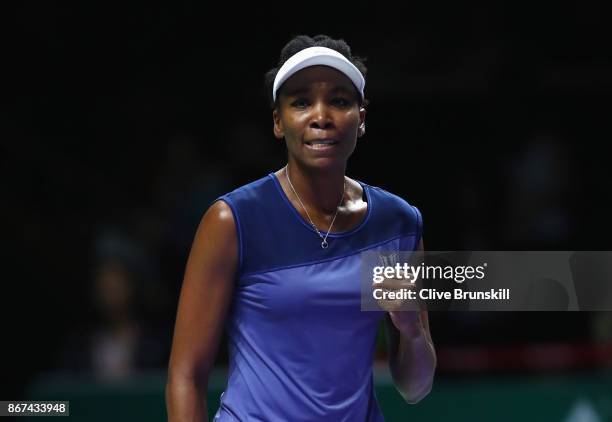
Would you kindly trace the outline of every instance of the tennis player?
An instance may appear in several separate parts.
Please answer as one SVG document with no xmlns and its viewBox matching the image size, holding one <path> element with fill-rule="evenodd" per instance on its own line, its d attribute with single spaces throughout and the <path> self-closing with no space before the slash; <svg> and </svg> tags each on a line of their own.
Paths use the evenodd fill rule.
<svg viewBox="0 0 612 422">
<path fill-rule="evenodd" d="M 345 176 L 347 163 L 365 129 L 365 66 L 344 41 L 321 35 L 315 37 L 297 36 L 282 49 L 278 67 L 269 71 L 266 78 L 271 99 L 274 135 L 286 143 L 289 162 L 279 170 L 219 198 L 203 216 L 189 256 L 179 302 L 166 390 L 167 407 L 170 422 L 207 420 L 207 384 L 224 326 L 229 334 L 229 378 L 214 421 L 384 421 L 374 391 L 372 371 L 375 342 L 379 325 L 384 318 L 389 331 L 390 368 L 396 387 L 408 403 L 417 403 L 431 390 L 436 362 L 426 311 L 360 311 L 360 252 L 423 249 L 421 216 L 418 210 L 396 195 Z"/>
</svg>

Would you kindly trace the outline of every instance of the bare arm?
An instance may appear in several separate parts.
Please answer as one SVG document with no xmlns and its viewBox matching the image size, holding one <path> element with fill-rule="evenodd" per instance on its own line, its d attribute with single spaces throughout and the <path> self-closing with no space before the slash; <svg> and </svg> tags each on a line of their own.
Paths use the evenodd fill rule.
<svg viewBox="0 0 612 422">
<path fill-rule="evenodd" d="M 431 391 L 436 364 L 436 355 L 429 328 L 428 311 L 392 311 L 386 321 L 389 344 L 389 365 L 395 385 L 406 401 L 411 404 L 415 404 L 423 398 Z M 423 241 L 421 240 L 418 250 L 423 251 Z"/>
<path fill-rule="evenodd" d="M 179 300 L 165 393 L 169 422 L 196 422 L 208 421 L 207 404 L 206 400 L 209 374 L 217 353 L 224 323 L 233 293 L 233 283 L 238 261 L 238 244 L 234 219 L 230 208 L 226 203 L 218 201 L 210 207 L 203 217 L 196 233 L 187 263 Z"/>
</svg>

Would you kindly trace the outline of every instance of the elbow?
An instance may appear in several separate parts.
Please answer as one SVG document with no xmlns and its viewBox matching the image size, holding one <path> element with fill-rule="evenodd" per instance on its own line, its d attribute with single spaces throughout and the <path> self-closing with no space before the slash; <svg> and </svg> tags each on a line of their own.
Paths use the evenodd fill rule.
<svg viewBox="0 0 612 422">
<path fill-rule="evenodd" d="M 422 400 L 432 391 L 435 372 L 435 365 L 428 372 L 420 377 L 415 379 L 411 382 L 398 384 L 398 390 L 405 401 L 409 404 L 417 404 Z"/>
<path fill-rule="evenodd" d="M 171 388 L 174 386 L 179 386 L 187 384 L 194 385 L 199 387 L 203 386 L 207 386 L 209 375 L 208 367 L 205 367 L 194 362 L 183 360 L 180 364 L 178 363 L 171 362 L 168 368 L 167 375 L 167 380 L 166 387 Z"/>
<path fill-rule="evenodd" d="M 208 380 L 207 377 L 190 373 L 169 373 L 166 383 L 164 392 L 166 404 L 169 408 L 174 407 L 174 404 L 181 402 L 188 397 L 201 397 L 207 393 Z"/>
<path fill-rule="evenodd" d="M 170 373 L 169 372 L 166 384 L 166 393 L 170 392 L 174 390 L 182 390 L 186 388 L 206 389 L 208 384 L 208 376 L 204 374 L 198 373 L 180 373 L 176 374 Z"/>
<path fill-rule="evenodd" d="M 431 392 L 433 385 L 433 379 L 429 380 L 431 381 L 422 386 L 418 390 L 414 391 L 409 391 L 402 393 L 402 396 L 407 403 L 413 405 L 419 403 L 423 399 Z"/>
</svg>

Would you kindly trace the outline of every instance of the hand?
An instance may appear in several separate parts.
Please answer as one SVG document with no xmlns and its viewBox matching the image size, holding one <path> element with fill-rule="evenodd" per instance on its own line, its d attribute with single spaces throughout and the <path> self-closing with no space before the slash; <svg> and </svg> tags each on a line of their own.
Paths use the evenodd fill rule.
<svg viewBox="0 0 612 422">
<path fill-rule="evenodd" d="M 382 282 L 372 283 L 372 289 L 380 289 L 385 293 L 399 293 L 403 291 L 411 291 L 417 299 L 389 298 L 394 296 L 388 296 L 376 300 L 379 306 L 388 312 L 395 327 L 403 334 L 411 338 L 416 338 L 425 332 L 425 330 L 421 316 L 421 312 L 423 305 L 418 297 L 418 292 L 421 287 L 421 280 L 410 276 L 403 278 L 396 276 L 391 277 L 385 277 Z"/>
<path fill-rule="evenodd" d="M 418 292 L 420 288 L 420 280 L 416 280 L 409 276 L 405 278 L 395 276 L 391 277 L 385 277 L 381 282 L 373 282 L 371 286 L 373 290 L 373 294 L 379 307 L 389 312 L 396 311 L 416 311 L 422 309 L 422 305 L 418 296 Z"/>
</svg>

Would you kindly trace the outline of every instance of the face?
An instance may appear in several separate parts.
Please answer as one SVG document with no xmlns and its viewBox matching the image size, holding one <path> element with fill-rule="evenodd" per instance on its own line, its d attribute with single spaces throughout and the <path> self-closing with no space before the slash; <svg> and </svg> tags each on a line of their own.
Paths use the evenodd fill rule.
<svg viewBox="0 0 612 422">
<path fill-rule="evenodd" d="M 273 113 L 275 136 L 280 139 L 285 138 L 290 160 L 295 160 L 308 167 L 325 168 L 343 168 L 355 148 L 357 137 L 362 135 L 364 131 L 365 110 L 359 106 L 359 94 L 349 78 L 335 69 L 325 66 L 312 66 L 295 73 L 284 83 L 278 94 L 278 107 Z"/>
<path fill-rule="evenodd" d="M 96 275 L 95 284 L 95 299 L 97 304 L 104 313 L 111 317 L 116 317 L 124 314 L 131 305 L 132 289 L 132 281 L 130 272 L 124 266 L 121 262 L 112 260 L 102 263 Z"/>
</svg>

